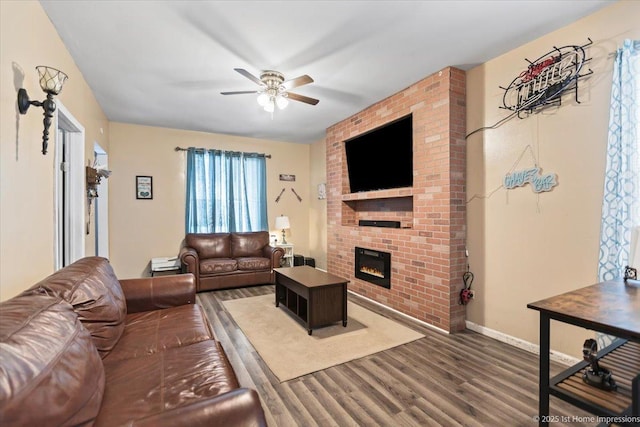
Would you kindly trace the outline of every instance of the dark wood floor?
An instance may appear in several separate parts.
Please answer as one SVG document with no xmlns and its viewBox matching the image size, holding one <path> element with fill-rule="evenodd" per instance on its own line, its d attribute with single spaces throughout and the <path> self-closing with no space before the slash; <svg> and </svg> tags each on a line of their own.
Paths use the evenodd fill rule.
<svg viewBox="0 0 640 427">
<path fill-rule="evenodd" d="M 405 426 L 454 425 L 477 426 L 536 426 L 533 417 L 537 414 L 538 388 L 538 359 L 535 355 L 470 331 L 449 335 L 437 332 L 350 294 L 350 300 L 423 333 L 425 338 L 283 383 L 276 379 L 222 305 L 220 301 L 273 293 L 273 285 L 200 293 L 197 298 L 213 325 L 215 333 L 225 349 L 242 386 L 258 390 L 269 426 Z M 551 397 L 551 415 L 570 417 L 571 422 L 553 425 L 587 426 L 596 424 L 579 421 L 589 420 L 589 414 Z M 552 364 L 552 373 L 558 373 L 564 366 Z M 301 325 L 300 334 L 307 333 Z"/>
</svg>

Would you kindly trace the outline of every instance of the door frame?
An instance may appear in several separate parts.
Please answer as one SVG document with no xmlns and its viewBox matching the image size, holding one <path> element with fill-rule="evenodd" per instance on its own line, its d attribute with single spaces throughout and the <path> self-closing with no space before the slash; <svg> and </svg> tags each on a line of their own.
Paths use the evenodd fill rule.
<svg viewBox="0 0 640 427">
<path fill-rule="evenodd" d="M 103 178 L 97 188 L 99 197 L 94 199 L 94 212 L 95 249 L 95 254 L 102 257 L 109 258 L 109 237 L 108 202 L 109 198 L 108 179 Z M 97 164 L 102 165 L 108 168 L 108 153 L 96 142 L 94 142 L 94 154 Z"/>
<path fill-rule="evenodd" d="M 68 213 L 69 217 L 69 236 L 67 244 L 69 245 L 69 264 L 85 256 L 85 218 L 86 206 L 84 158 L 85 150 L 85 130 L 59 99 L 56 99 L 56 111 L 54 118 L 55 132 L 51 132 L 55 136 L 54 167 L 54 269 L 57 270 L 63 267 L 63 256 L 60 250 L 59 242 L 63 237 L 60 226 L 61 204 L 60 200 L 61 184 L 59 170 L 62 157 L 62 144 L 58 139 L 58 129 L 63 129 L 69 133 L 68 169 L 69 195 Z"/>
</svg>

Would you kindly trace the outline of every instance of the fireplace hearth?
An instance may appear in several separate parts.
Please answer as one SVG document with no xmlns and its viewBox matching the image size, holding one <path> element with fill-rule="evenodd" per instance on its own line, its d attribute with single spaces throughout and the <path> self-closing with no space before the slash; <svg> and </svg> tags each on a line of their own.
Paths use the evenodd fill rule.
<svg viewBox="0 0 640 427">
<path fill-rule="evenodd" d="M 391 254 L 387 252 L 377 251 L 377 250 L 355 247 L 355 277 L 385 288 L 390 289 L 391 281 Z"/>
</svg>

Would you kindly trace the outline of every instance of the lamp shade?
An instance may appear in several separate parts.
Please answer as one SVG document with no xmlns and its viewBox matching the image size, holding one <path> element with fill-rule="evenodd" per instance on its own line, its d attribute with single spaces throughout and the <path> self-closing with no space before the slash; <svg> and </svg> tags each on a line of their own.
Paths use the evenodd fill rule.
<svg viewBox="0 0 640 427">
<path fill-rule="evenodd" d="M 283 215 L 276 218 L 275 224 L 275 228 L 284 230 L 285 229 L 289 229 L 290 227 L 289 217 Z"/>
<path fill-rule="evenodd" d="M 269 100 L 269 96 L 264 92 L 263 92 L 261 93 L 260 93 L 257 99 L 258 104 L 263 107 L 266 105 Z"/>
<path fill-rule="evenodd" d="M 273 113 L 275 108 L 274 107 L 274 101 L 273 99 L 269 99 L 267 103 L 265 104 L 264 109 L 266 112 Z"/>
<path fill-rule="evenodd" d="M 289 102 L 287 98 L 281 95 L 278 95 L 276 98 L 276 103 L 279 109 L 281 110 L 287 107 L 287 106 Z"/>
<path fill-rule="evenodd" d="M 49 93 L 54 95 L 58 95 L 62 89 L 63 86 L 68 77 L 66 74 L 61 71 L 51 67 L 43 66 L 39 66 L 35 68 L 39 74 L 39 81 L 41 88 L 45 93 Z"/>
</svg>

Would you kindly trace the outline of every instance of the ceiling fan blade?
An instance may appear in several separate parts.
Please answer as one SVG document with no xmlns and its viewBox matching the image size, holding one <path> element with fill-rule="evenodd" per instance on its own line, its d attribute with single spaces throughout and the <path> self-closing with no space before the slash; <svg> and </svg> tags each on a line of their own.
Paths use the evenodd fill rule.
<svg viewBox="0 0 640 427">
<path fill-rule="evenodd" d="M 246 94 L 254 94 L 259 92 L 257 91 L 233 91 L 229 92 L 219 92 L 223 95 L 229 95 Z"/>
<path fill-rule="evenodd" d="M 302 102 L 309 104 L 314 105 L 318 104 L 319 100 L 305 96 L 294 93 L 289 92 L 287 95 L 288 98 L 294 100 Z"/>
<path fill-rule="evenodd" d="M 250 73 L 244 69 L 240 68 L 234 68 L 234 70 L 247 78 L 252 81 L 259 85 L 263 85 L 263 82 L 257 77 Z"/>
<path fill-rule="evenodd" d="M 314 81 L 311 77 L 307 75 L 303 75 L 296 78 L 285 81 L 282 85 L 283 86 L 284 86 L 286 90 L 288 90 L 301 86 L 314 82 Z"/>
</svg>

